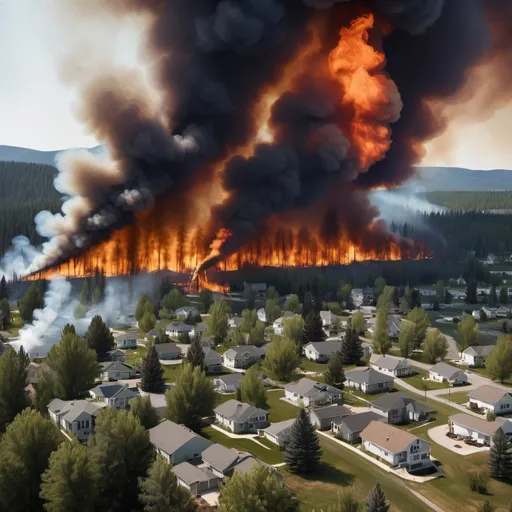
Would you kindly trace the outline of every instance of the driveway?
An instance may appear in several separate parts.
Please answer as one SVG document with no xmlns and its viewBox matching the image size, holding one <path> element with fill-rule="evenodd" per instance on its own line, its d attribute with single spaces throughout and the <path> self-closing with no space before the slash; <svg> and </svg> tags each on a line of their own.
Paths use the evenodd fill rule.
<svg viewBox="0 0 512 512">
<path fill-rule="evenodd" d="M 441 425 L 428 430 L 429 437 L 435 442 L 441 446 L 459 455 L 465 456 L 477 453 L 489 451 L 489 447 L 477 447 L 468 445 L 461 441 L 447 437 L 448 425 Z"/>
<path fill-rule="evenodd" d="M 211 491 L 200 495 L 202 496 L 201 497 L 208 505 L 212 507 L 216 507 L 218 505 L 219 491 Z"/>
</svg>

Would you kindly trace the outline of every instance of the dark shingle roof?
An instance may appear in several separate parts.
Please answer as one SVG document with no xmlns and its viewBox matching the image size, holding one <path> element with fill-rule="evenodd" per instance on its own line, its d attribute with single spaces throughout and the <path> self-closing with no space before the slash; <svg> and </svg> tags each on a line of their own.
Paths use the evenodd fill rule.
<svg viewBox="0 0 512 512">
<path fill-rule="evenodd" d="M 173 353 L 181 353 L 181 351 L 177 344 L 173 343 L 165 343 L 163 344 L 157 344 L 156 343 L 155 348 L 158 354 Z"/>
<path fill-rule="evenodd" d="M 222 404 L 213 410 L 215 413 L 232 421 L 242 423 L 248 419 L 251 416 L 256 413 L 260 416 L 268 417 L 268 413 L 262 409 L 257 408 L 249 404 L 240 402 L 232 399 Z"/>
<path fill-rule="evenodd" d="M 284 388 L 287 390 L 294 393 L 308 397 L 314 396 L 320 392 L 326 392 L 332 394 L 337 395 L 341 393 L 338 389 L 333 387 L 326 384 L 320 383 L 307 378 L 302 378 L 297 382 L 289 384 Z"/>
<path fill-rule="evenodd" d="M 396 392 L 394 393 L 387 393 L 384 395 L 371 402 L 372 406 L 386 412 L 392 409 L 398 409 L 408 407 L 417 412 L 434 412 L 434 410 L 426 405 L 421 403 L 401 392 Z"/>
<path fill-rule="evenodd" d="M 349 432 L 360 432 L 366 428 L 372 421 L 382 421 L 384 418 L 376 413 L 370 411 L 347 416 L 342 419 L 340 423 L 342 425 L 344 425 Z"/>
<path fill-rule="evenodd" d="M 227 448 L 222 445 L 215 443 L 202 452 L 202 458 L 204 462 L 210 465 L 222 473 L 232 466 L 239 458 L 239 453 L 235 450 L 231 448 Z"/>
<path fill-rule="evenodd" d="M 350 410 L 345 407 L 341 405 L 332 405 L 334 406 L 329 406 L 318 408 L 312 409 L 310 412 L 315 414 L 320 420 L 340 417 L 350 415 Z"/>
<path fill-rule="evenodd" d="M 346 373 L 346 379 L 360 384 L 364 383 L 369 385 L 390 382 L 394 381 L 393 377 L 377 371 L 371 368 L 365 368 L 363 369 L 358 369 L 350 371 Z"/>
</svg>

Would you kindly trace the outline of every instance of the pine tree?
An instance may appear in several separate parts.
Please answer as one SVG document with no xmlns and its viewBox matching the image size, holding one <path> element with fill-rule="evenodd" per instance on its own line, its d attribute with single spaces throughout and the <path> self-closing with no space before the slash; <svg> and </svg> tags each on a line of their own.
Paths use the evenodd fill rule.
<svg viewBox="0 0 512 512">
<path fill-rule="evenodd" d="M 8 289 L 6 280 L 5 275 L 2 275 L 2 277 L 0 281 L 0 300 L 4 299 L 8 299 Z"/>
<path fill-rule="evenodd" d="M 307 316 L 305 320 L 303 333 L 302 340 L 302 346 L 308 345 L 308 343 L 325 341 L 326 335 L 323 329 L 323 326 L 319 311 L 311 309 Z"/>
<path fill-rule="evenodd" d="M 294 473 L 308 473 L 316 471 L 319 466 L 321 454 L 321 450 L 317 434 L 305 409 L 301 409 L 295 422 L 292 427 L 285 455 L 285 460 L 290 471 Z"/>
<path fill-rule="evenodd" d="M 115 343 L 112 333 L 103 321 L 101 316 L 97 315 L 93 317 L 93 318 L 86 334 L 86 339 L 90 348 L 96 351 L 98 361 L 104 361 L 108 356 L 109 351 L 113 350 Z"/>
<path fill-rule="evenodd" d="M 314 299 L 310 291 L 307 291 L 304 296 L 302 311 L 303 318 L 306 319 L 310 312 L 310 311 L 314 309 Z"/>
<path fill-rule="evenodd" d="M 386 498 L 381 488 L 379 483 L 377 482 L 370 494 L 366 506 L 366 512 L 388 512 L 390 508 L 389 504 L 386 502 Z"/>
<path fill-rule="evenodd" d="M 197 366 L 204 370 L 204 364 L 205 354 L 201 345 L 201 338 L 200 334 L 196 334 L 192 339 L 191 343 L 188 349 L 186 357 L 186 361 L 193 366 Z"/>
<path fill-rule="evenodd" d="M 9 301 L 5 298 L 0 299 L 0 330 L 7 330 L 11 323 L 11 315 Z"/>
<path fill-rule="evenodd" d="M 21 317 L 24 322 L 31 322 L 33 318 L 33 312 L 37 309 L 41 309 L 44 307 L 44 303 L 43 298 L 40 291 L 40 287 L 37 282 L 33 282 L 30 286 L 26 294 L 20 302 L 19 307 L 19 312 Z"/>
<path fill-rule="evenodd" d="M 364 355 L 361 341 L 357 333 L 354 329 L 348 329 L 344 337 L 341 347 L 341 353 L 343 364 L 348 365 L 353 365 L 351 364 L 359 365 Z"/>
<path fill-rule="evenodd" d="M 93 304 L 96 305 L 100 304 L 103 298 L 102 292 L 100 288 L 98 287 L 97 286 L 94 290 L 92 300 Z"/>
<path fill-rule="evenodd" d="M 163 391 L 165 387 L 165 381 L 163 375 L 163 369 L 160 363 L 158 353 L 154 345 L 149 348 L 148 352 L 142 361 L 141 374 L 141 389 L 146 392 L 151 392 L 158 393 Z"/>
<path fill-rule="evenodd" d="M 343 367 L 343 360 L 340 351 L 336 351 L 332 356 L 327 365 L 327 369 L 324 374 L 325 382 L 329 385 L 335 386 L 339 389 L 343 389 L 345 380 L 346 380 Z"/>
<path fill-rule="evenodd" d="M 488 465 L 492 478 L 507 480 L 512 478 L 512 443 L 507 438 L 501 428 L 495 432 L 492 440 L 493 442 L 489 452 Z"/>
<path fill-rule="evenodd" d="M 154 344 L 163 344 L 168 343 L 170 342 L 170 338 L 166 333 L 164 329 L 160 329 L 157 335 L 154 339 Z"/>
<path fill-rule="evenodd" d="M 88 279 L 84 279 L 80 294 L 80 304 L 86 306 L 89 302 L 89 290 Z"/>
</svg>

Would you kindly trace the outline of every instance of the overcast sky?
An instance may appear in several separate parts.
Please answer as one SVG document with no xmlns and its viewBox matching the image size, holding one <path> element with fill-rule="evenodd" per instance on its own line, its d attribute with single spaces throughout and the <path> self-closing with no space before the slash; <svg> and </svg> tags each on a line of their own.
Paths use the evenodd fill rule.
<svg viewBox="0 0 512 512">
<path fill-rule="evenodd" d="M 59 27 L 51 13 L 52 0 L 0 0 L 0 144 L 50 150 L 72 147 L 89 147 L 100 143 L 86 132 L 72 114 L 75 101 L 74 93 L 60 83 L 58 75 L 59 60 L 66 48 L 66 43 L 59 31 Z M 512 168 L 512 152 L 508 138 L 512 109 L 510 108 L 496 114 L 494 118 L 478 125 L 460 125 L 454 123 L 448 133 L 428 147 L 429 151 L 423 163 L 427 165 L 448 165 L 479 169 L 502 168 Z M 136 38 L 133 30 L 128 29 L 122 38 L 116 40 L 119 59 L 125 63 L 136 62 Z"/>
</svg>

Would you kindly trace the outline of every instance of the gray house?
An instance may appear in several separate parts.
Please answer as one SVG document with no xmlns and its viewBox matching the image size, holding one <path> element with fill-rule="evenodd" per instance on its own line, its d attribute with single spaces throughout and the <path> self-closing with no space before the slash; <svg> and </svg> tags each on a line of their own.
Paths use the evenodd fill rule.
<svg viewBox="0 0 512 512">
<path fill-rule="evenodd" d="M 108 406 L 117 409 L 128 409 L 131 400 L 140 396 L 140 394 L 137 387 L 130 388 L 127 384 L 125 385 L 112 382 L 114 383 L 108 383 L 102 384 L 91 389 L 89 392 L 92 398 L 96 400 L 102 401 Z"/>
<path fill-rule="evenodd" d="M 163 422 L 149 430 L 150 440 L 156 451 L 174 465 L 178 464 L 185 461 L 195 460 L 199 460 L 202 452 L 212 445 L 212 442 L 198 435 L 191 430 L 182 425 L 177 424 L 168 420 L 164 420 Z"/>
<path fill-rule="evenodd" d="M 223 359 L 221 355 L 211 348 L 203 346 L 203 351 L 205 355 L 204 364 L 206 373 L 210 374 L 214 373 L 218 373 L 222 372 L 222 363 Z"/>
<path fill-rule="evenodd" d="M 337 423 L 350 414 L 350 410 L 341 405 L 335 405 L 313 409 L 312 409 L 309 414 L 312 424 L 319 430 L 326 430 L 330 429 L 333 422 Z"/>
<path fill-rule="evenodd" d="M 163 344 L 155 344 L 155 348 L 158 354 L 160 360 L 171 360 L 178 359 L 181 355 L 181 351 L 177 344 L 173 343 L 165 343 Z"/>
<path fill-rule="evenodd" d="M 219 392 L 226 393 L 234 393 L 240 387 L 243 378 L 243 374 L 238 373 L 229 374 L 220 376 L 213 379 L 214 389 Z"/>
<path fill-rule="evenodd" d="M 112 362 L 99 363 L 102 368 L 101 375 L 102 379 L 106 381 L 112 381 L 135 378 L 136 374 L 135 370 L 130 366 L 124 363 L 117 361 Z"/>
<path fill-rule="evenodd" d="M 356 443 L 361 440 L 360 433 L 373 421 L 378 421 L 385 422 L 384 418 L 374 412 L 365 412 L 347 416 L 343 418 L 337 423 L 333 422 L 331 427 L 334 434 L 339 438 L 350 443 Z"/>
<path fill-rule="evenodd" d="M 292 419 L 270 424 L 267 428 L 258 430 L 259 436 L 264 437 L 270 441 L 275 444 L 280 448 L 284 448 L 288 442 L 290 433 L 293 426 L 296 420 L 295 419 Z"/>
<path fill-rule="evenodd" d="M 137 332 L 133 331 L 124 333 L 115 334 L 115 340 L 116 344 L 119 349 L 135 349 L 137 346 Z"/>
<path fill-rule="evenodd" d="M 371 394 L 393 389 L 394 378 L 390 375 L 385 374 L 370 368 L 363 368 L 350 371 L 346 373 L 346 379 L 345 386 L 361 391 L 364 393 Z"/>
<path fill-rule="evenodd" d="M 232 347 L 225 352 L 223 356 L 223 365 L 228 368 L 245 369 L 252 365 L 260 362 L 264 356 L 264 351 L 262 348 L 251 345 L 244 345 L 240 346 Z"/>
<path fill-rule="evenodd" d="M 205 493 L 218 489 L 220 478 L 212 472 L 205 468 L 201 468 L 193 465 L 188 462 L 183 462 L 172 467 L 172 472 L 176 475 L 178 484 L 190 491 L 192 495 L 198 497 Z"/>
<path fill-rule="evenodd" d="M 120 361 L 118 362 L 124 363 L 126 358 L 126 355 L 124 351 L 119 349 L 115 349 L 109 352 L 108 351 L 110 361 Z"/>
<path fill-rule="evenodd" d="M 229 400 L 218 407 L 214 409 L 217 423 L 227 429 L 235 433 L 244 433 L 255 432 L 259 429 L 265 428 L 268 424 L 268 412 L 262 409 L 257 408 L 249 404 L 243 403 L 236 400 Z"/>
<path fill-rule="evenodd" d="M 286 385 L 285 390 L 285 398 L 295 405 L 309 407 L 321 405 L 338 403 L 342 398 L 342 392 L 338 389 L 323 383 L 317 382 L 307 378 L 303 378 L 296 382 Z"/>
<path fill-rule="evenodd" d="M 339 339 L 337 340 L 333 340 L 318 342 L 312 342 L 305 345 L 303 350 L 305 357 L 309 360 L 317 362 L 328 362 L 334 353 L 341 350 L 342 343 Z"/>
<path fill-rule="evenodd" d="M 411 421 L 426 421 L 430 420 L 430 414 L 436 411 L 426 405 L 409 397 L 400 391 L 395 393 L 388 393 L 371 402 L 370 410 L 384 417 L 389 424 L 396 424 L 407 423 Z"/>
</svg>

